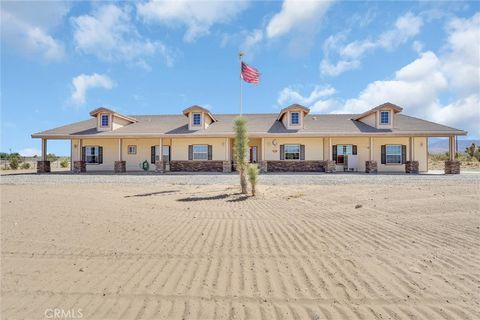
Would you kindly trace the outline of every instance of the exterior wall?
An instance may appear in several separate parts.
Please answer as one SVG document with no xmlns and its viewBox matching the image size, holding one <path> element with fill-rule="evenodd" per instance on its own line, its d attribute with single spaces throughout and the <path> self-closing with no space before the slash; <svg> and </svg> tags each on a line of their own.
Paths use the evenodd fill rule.
<svg viewBox="0 0 480 320">
<path fill-rule="evenodd" d="M 82 139 L 82 146 L 103 146 L 103 164 L 86 164 L 86 168 L 87 172 L 90 171 L 113 171 L 114 167 L 114 163 L 118 160 L 118 139 Z"/>
<path fill-rule="evenodd" d="M 377 128 L 380 129 L 390 129 L 394 127 L 395 113 L 395 112 L 393 109 L 389 108 L 382 108 L 382 109 L 377 111 L 376 114 Z M 386 111 L 390 112 L 390 123 L 388 124 L 381 124 L 380 121 L 381 117 L 381 113 L 382 111 Z"/>
<path fill-rule="evenodd" d="M 112 130 L 115 130 L 122 127 L 127 125 L 131 122 L 124 119 L 115 116 L 113 117 L 112 126 Z"/>
<path fill-rule="evenodd" d="M 126 171 L 144 171 L 140 168 L 140 164 L 147 160 L 149 164 L 149 171 L 155 171 L 155 164 L 151 164 L 151 146 L 160 145 L 160 138 L 152 138 L 150 139 L 122 139 L 122 160 L 126 161 Z M 128 145 L 137 145 L 137 154 L 128 154 Z M 117 156 L 115 160 L 119 160 L 118 157 L 118 139 L 113 139 L 116 140 L 116 147 L 113 153 Z M 105 161 L 105 147 L 104 149 L 104 163 Z"/>
<path fill-rule="evenodd" d="M 361 119 L 360 121 L 370 126 L 375 128 L 377 124 L 377 113 L 373 113 Z"/>
<path fill-rule="evenodd" d="M 212 160 L 222 161 L 227 160 L 225 156 L 226 154 L 225 138 L 172 138 L 171 147 L 171 160 L 188 160 L 188 145 L 203 144 L 212 145 Z"/>
<path fill-rule="evenodd" d="M 305 160 L 323 160 L 323 138 L 300 138 L 265 138 L 265 159 L 261 160 L 280 160 L 280 145 L 285 144 L 301 144 L 305 145 Z M 276 140 L 276 145 L 271 144 L 273 140 Z"/>
<path fill-rule="evenodd" d="M 428 171 L 428 142 L 426 137 L 415 137 L 414 142 L 415 142 L 414 153 L 414 160 L 419 162 L 419 172 L 424 172 Z"/>
<path fill-rule="evenodd" d="M 107 112 L 101 112 L 96 115 L 97 119 L 97 130 L 100 131 L 111 131 L 112 129 L 112 114 Z M 109 117 L 109 122 L 108 126 L 104 127 L 101 126 L 101 119 L 102 115 L 108 115 Z"/>
<path fill-rule="evenodd" d="M 381 164 L 381 146 L 384 145 L 392 144 L 407 145 L 407 153 L 406 158 L 409 159 L 410 150 L 409 149 L 409 137 L 390 137 L 380 138 L 376 137 L 374 140 L 374 159 L 372 159 L 377 161 L 378 172 L 405 172 L 405 164 Z"/>
<path fill-rule="evenodd" d="M 358 166 L 358 172 L 365 172 L 365 162 L 369 160 L 370 151 L 369 146 L 369 137 L 347 137 L 335 138 L 335 137 L 331 139 L 332 141 L 332 146 L 335 145 L 351 144 L 357 146 Z M 343 164 L 336 167 L 337 171 L 343 171 Z M 380 148 L 378 156 L 380 162 Z M 332 150 L 329 151 L 332 152 Z"/>
<path fill-rule="evenodd" d="M 305 161 L 327 160 L 329 155 L 328 138 L 298 138 L 265 138 L 265 159 L 262 159 L 262 147 L 261 138 L 252 138 L 249 145 L 257 147 L 257 160 L 280 161 L 280 144 L 305 144 Z M 188 146 L 194 144 L 207 144 L 212 145 L 212 160 L 217 161 L 229 160 L 233 155 L 233 138 L 228 144 L 225 138 L 162 138 L 162 145 L 171 145 L 171 161 L 188 161 Z M 71 146 L 72 162 L 81 160 L 81 146 L 97 145 L 103 147 L 103 163 L 98 165 L 94 164 L 87 164 L 87 171 L 114 171 L 114 162 L 119 160 L 118 139 L 83 139 L 80 146 L 80 139 L 72 139 Z M 155 171 L 155 165 L 150 163 L 151 155 L 151 146 L 160 145 L 160 138 L 138 139 L 124 139 L 122 141 L 122 160 L 126 161 L 126 171 L 141 171 L 139 164 L 147 160 L 150 166 L 150 171 Z M 392 144 L 407 145 L 407 160 L 410 160 L 409 137 L 374 137 L 373 141 L 374 151 L 372 160 L 377 161 L 378 167 L 378 172 L 405 172 L 405 164 L 381 164 L 381 145 Z M 330 145 L 347 144 L 357 145 L 357 153 L 359 160 L 358 171 L 365 171 L 365 162 L 370 160 L 369 137 L 332 137 Z M 419 172 L 427 172 L 427 137 L 414 137 L 414 160 L 419 162 Z M 128 155 L 128 145 L 137 145 L 137 155 Z M 274 139 L 277 142 L 275 146 L 271 143 Z M 340 165 L 336 170 L 341 170 Z"/>
</svg>

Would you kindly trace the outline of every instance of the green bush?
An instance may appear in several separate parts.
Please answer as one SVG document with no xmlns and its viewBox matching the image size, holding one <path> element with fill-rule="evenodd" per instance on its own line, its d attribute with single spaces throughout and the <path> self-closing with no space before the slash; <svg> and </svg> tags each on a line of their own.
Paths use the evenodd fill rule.
<svg viewBox="0 0 480 320">
<path fill-rule="evenodd" d="M 251 186 L 252 196 L 255 196 L 256 194 L 256 186 L 258 181 L 258 177 L 259 171 L 257 164 L 250 164 L 248 167 L 248 178 L 250 182 Z"/>
<path fill-rule="evenodd" d="M 21 164 L 20 167 L 22 169 L 30 169 L 31 165 L 30 167 L 30 163 L 25 162 Z"/>
<path fill-rule="evenodd" d="M 9 165 L 12 170 L 17 170 L 19 166 L 20 160 L 18 157 L 11 157 L 9 161 Z"/>
<path fill-rule="evenodd" d="M 68 159 L 64 158 L 66 159 L 63 159 L 60 163 L 61 168 L 67 168 L 69 166 L 69 162 Z"/>
</svg>

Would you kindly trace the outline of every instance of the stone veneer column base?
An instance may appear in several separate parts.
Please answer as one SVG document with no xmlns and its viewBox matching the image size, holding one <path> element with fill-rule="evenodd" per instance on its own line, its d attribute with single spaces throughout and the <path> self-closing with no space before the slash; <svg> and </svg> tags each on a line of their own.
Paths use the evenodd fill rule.
<svg viewBox="0 0 480 320">
<path fill-rule="evenodd" d="M 86 162 L 84 161 L 74 161 L 73 172 L 75 173 L 79 173 L 86 172 Z"/>
<path fill-rule="evenodd" d="M 157 160 L 156 162 L 155 160 L 155 171 L 158 173 L 164 173 L 165 169 L 164 171 L 164 161 Z"/>
<path fill-rule="evenodd" d="M 232 166 L 231 161 L 223 161 L 223 171 L 224 173 L 228 173 L 232 172 Z"/>
<path fill-rule="evenodd" d="M 47 173 L 51 172 L 50 161 L 37 161 L 37 173 Z"/>
<path fill-rule="evenodd" d="M 115 161 L 114 166 L 114 172 L 117 173 L 121 173 L 126 172 L 126 161 Z"/>
<path fill-rule="evenodd" d="M 378 171 L 378 166 L 377 161 L 371 160 L 365 162 L 365 172 L 368 173 L 377 173 Z"/>
<path fill-rule="evenodd" d="M 336 162 L 332 160 L 328 160 L 324 162 L 325 173 L 332 173 L 336 172 Z"/>
<path fill-rule="evenodd" d="M 419 173 L 419 162 L 417 161 L 406 161 L 405 166 L 405 171 L 406 173 L 415 174 Z"/>
<path fill-rule="evenodd" d="M 259 165 L 260 173 L 267 173 L 268 171 L 268 162 L 264 160 L 260 161 L 259 160 Z"/>
<path fill-rule="evenodd" d="M 460 174 L 460 168 L 461 162 L 457 160 L 447 160 L 449 161 L 445 161 L 445 174 Z"/>
</svg>

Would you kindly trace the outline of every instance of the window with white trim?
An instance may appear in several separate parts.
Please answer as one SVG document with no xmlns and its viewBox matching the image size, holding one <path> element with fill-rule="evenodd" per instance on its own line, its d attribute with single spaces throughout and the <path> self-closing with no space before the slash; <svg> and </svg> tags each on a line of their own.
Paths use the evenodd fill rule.
<svg viewBox="0 0 480 320">
<path fill-rule="evenodd" d="M 135 145 L 128 145 L 128 154 L 132 154 L 133 155 L 137 153 L 137 146 Z"/>
<path fill-rule="evenodd" d="M 380 123 L 383 124 L 389 124 L 390 122 L 390 112 L 388 111 L 381 111 L 380 114 Z"/>
<path fill-rule="evenodd" d="M 201 114 L 199 113 L 193 113 L 193 118 L 192 122 L 194 126 L 198 126 L 201 125 Z"/>
<path fill-rule="evenodd" d="M 284 145 L 284 159 L 287 160 L 299 160 L 300 158 L 300 145 L 298 144 L 287 144 L 289 145 Z"/>
<path fill-rule="evenodd" d="M 291 124 L 294 125 L 298 125 L 300 122 L 299 112 L 292 112 L 290 113 L 291 119 Z"/>
<path fill-rule="evenodd" d="M 108 127 L 109 125 L 109 115 L 107 114 L 102 114 L 101 117 L 101 126 L 104 127 Z"/>
<path fill-rule="evenodd" d="M 194 145 L 192 146 L 193 150 L 193 160 L 208 160 L 208 145 Z"/>
<path fill-rule="evenodd" d="M 100 163 L 99 152 L 99 146 L 86 146 L 85 149 L 85 162 L 88 164 L 98 164 Z"/>
<path fill-rule="evenodd" d="M 402 162 L 402 145 L 386 145 L 385 154 L 386 152 L 386 164 L 401 164 Z"/>
</svg>

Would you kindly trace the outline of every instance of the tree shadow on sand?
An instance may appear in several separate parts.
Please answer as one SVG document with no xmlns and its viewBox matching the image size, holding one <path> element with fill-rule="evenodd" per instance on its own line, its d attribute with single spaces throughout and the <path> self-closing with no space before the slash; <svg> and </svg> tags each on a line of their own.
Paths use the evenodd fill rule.
<svg viewBox="0 0 480 320">
<path fill-rule="evenodd" d="M 135 197 L 144 197 L 156 195 L 163 194 L 174 193 L 180 191 L 178 190 L 169 190 L 165 191 L 153 192 L 148 193 L 138 194 L 126 196 L 124 196 L 124 198 Z"/>
<path fill-rule="evenodd" d="M 226 200 L 228 202 L 237 202 L 246 200 L 250 197 L 247 195 L 238 196 L 239 194 L 237 193 L 235 194 L 221 194 L 212 196 L 196 197 L 189 197 L 177 199 L 177 201 L 182 202 L 189 202 L 202 201 L 217 200 L 226 199 L 230 197 L 234 197 L 234 198 Z"/>
</svg>

